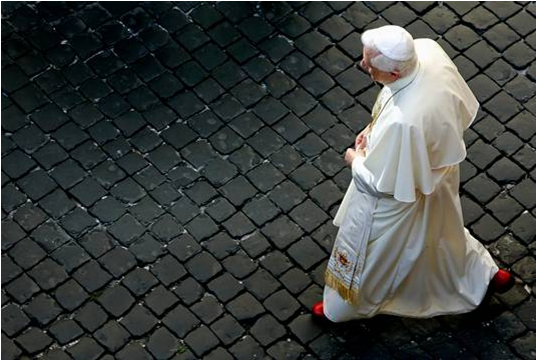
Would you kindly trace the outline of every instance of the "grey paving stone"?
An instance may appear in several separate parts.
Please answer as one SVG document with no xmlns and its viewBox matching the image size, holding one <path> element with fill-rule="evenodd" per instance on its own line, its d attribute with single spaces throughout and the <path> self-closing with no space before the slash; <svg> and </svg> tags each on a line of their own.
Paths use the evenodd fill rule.
<svg viewBox="0 0 537 361">
<path fill-rule="evenodd" d="M 314 321 L 310 315 L 298 315 L 289 325 L 290 329 L 293 335 L 299 338 L 300 342 L 306 343 L 310 342 L 322 333 L 322 328 L 316 323 Z"/>
<path fill-rule="evenodd" d="M 192 312 L 196 314 L 203 322 L 207 324 L 211 324 L 214 320 L 221 316 L 224 310 L 222 306 L 214 296 L 210 295 L 206 295 L 198 302 L 191 307 Z"/>
<path fill-rule="evenodd" d="M 71 152 L 71 156 L 76 160 L 82 165 L 84 169 L 91 169 L 108 157 L 103 151 L 99 149 L 95 143 L 88 141 L 81 145 Z"/>
<path fill-rule="evenodd" d="M 196 204 L 200 205 L 210 200 L 217 195 L 215 190 L 209 183 L 202 181 L 195 184 L 195 185 L 185 191 L 188 197 L 192 199 Z M 225 185 L 227 186 L 232 182 L 230 182 Z"/>
<path fill-rule="evenodd" d="M 237 173 L 236 167 L 230 162 L 226 160 L 219 158 L 215 158 L 203 169 L 203 174 L 216 188 L 226 183 L 234 177 Z"/>
<path fill-rule="evenodd" d="M 148 163 L 140 154 L 133 152 L 128 153 L 128 149 L 121 158 L 117 160 L 117 163 L 127 174 L 132 175 L 145 167 Z"/>
<path fill-rule="evenodd" d="M 182 262 L 190 258 L 201 251 L 201 247 L 191 236 L 187 234 L 183 234 L 168 244 L 167 248 L 169 252 Z"/>
<path fill-rule="evenodd" d="M 28 197 L 35 201 L 41 198 L 50 192 L 54 190 L 57 186 L 55 182 L 48 175 L 44 170 L 35 170 L 24 176 L 24 177 L 17 181 L 17 185 L 25 192 Z"/>
<path fill-rule="evenodd" d="M 281 249 L 287 248 L 291 244 L 303 235 L 303 233 L 299 226 L 286 216 L 282 215 L 275 220 L 268 223 L 260 230 L 266 236 L 269 241 L 277 247 Z"/>
<path fill-rule="evenodd" d="M 17 189 L 14 184 L 9 184 L 2 188 L 2 197 L 4 200 L 2 203 L 2 209 L 8 212 L 15 210 L 17 207 L 25 202 L 27 198 L 24 194 Z"/>
<path fill-rule="evenodd" d="M 296 223 L 308 232 L 310 232 L 329 218 L 318 206 L 309 200 L 306 201 L 292 210 L 289 215 Z"/>
<path fill-rule="evenodd" d="M 57 288 L 54 292 L 54 297 L 59 304 L 65 309 L 69 311 L 73 311 L 83 304 L 87 300 L 89 296 L 79 284 L 71 279 L 66 282 Z"/>
<path fill-rule="evenodd" d="M 222 263 L 225 269 L 238 279 L 242 279 L 250 274 L 257 268 L 257 264 L 252 261 L 248 256 L 243 253 L 238 253 L 225 258 Z"/>
<path fill-rule="evenodd" d="M 115 285 L 111 287 L 106 289 L 98 296 L 97 300 L 102 307 L 111 314 L 116 317 L 122 316 L 132 305 L 136 301 L 134 299 L 126 288 L 120 285 Z"/>
<path fill-rule="evenodd" d="M 99 258 L 99 262 L 103 265 L 105 269 L 109 272 L 116 278 L 120 277 L 125 274 L 137 265 L 136 260 L 134 256 L 127 249 L 120 247 L 115 247 L 104 255 Z"/>
<path fill-rule="evenodd" d="M 25 313 L 29 315 L 32 320 L 37 321 L 38 324 L 42 326 L 46 325 L 55 319 L 62 311 L 61 307 L 55 302 L 53 298 L 45 294 L 40 294 L 29 302 L 24 309 Z"/>
<path fill-rule="evenodd" d="M 167 286 L 175 282 L 181 278 L 187 273 L 183 265 L 178 262 L 174 257 L 170 255 L 166 255 L 153 264 L 150 268 L 150 270 L 160 282 Z"/>
<path fill-rule="evenodd" d="M 290 317 L 300 309 L 300 304 L 294 299 L 292 295 L 285 290 L 281 290 L 269 296 L 264 302 L 263 305 L 279 320 L 284 322 L 290 319 Z"/>
<path fill-rule="evenodd" d="M 186 226 L 187 231 L 199 242 L 204 240 L 212 236 L 218 232 L 218 227 L 210 217 L 204 214 L 201 214 L 189 222 Z"/>
<path fill-rule="evenodd" d="M 105 350 L 92 338 L 84 336 L 74 345 L 69 347 L 66 351 L 75 359 L 95 359 L 99 357 Z"/>
<path fill-rule="evenodd" d="M 24 269 L 28 269 L 32 267 L 38 263 L 46 257 L 46 253 L 37 243 L 30 239 L 24 238 L 18 242 L 10 249 L 8 253 L 15 262 Z"/>
<path fill-rule="evenodd" d="M 289 109 L 283 104 L 278 100 L 270 96 L 267 96 L 256 105 L 253 109 L 254 113 L 258 116 L 267 124 L 271 125 L 275 123 L 279 120 L 284 116 L 289 113 Z M 272 133 L 267 131 L 268 128 L 264 128 L 263 131 L 273 137 L 272 142 L 274 143 L 273 146 L 277 146 L 280 139 Z"/>
<path fill-rule="evenodd" d="M 129 214 L 126 214 L 112 224 L 108 229 L 112 235 L 120 241 L 123 245 L 127 245 L 131 243 L 136 239 L 143 234 L 144 228 L 134 217 Z"/>
<path fill-rule="evenodd" d="M 142 336 L 146 334 L 153 329 L 158 322 L 158 319 L 145 307 L 141 305 L 136 305 L 121 319 L 120 323 L 130 332 L 130 334 L 136 337 Z"/>
<path fill-rule="evenodd" d="M 222 275 L 214 279 L 207 284 L 208 289 L 214 293 L 221 302 L 226 302 L 233 298 L 243 290 L 244 286 L 231 275 L 228 273 L 223 273 Z"/>
<path fill-rule="evenodd" d="M 260 345 L 266 346 L 280 338 L 286 334 L 285 328 L 273 317 L 269 315 L 266 315 L 258 319 L 258 321 L 254 324 L 250 330 L 250 333 L 262 344 Z"/>
<path fill-rule="evenodd" d="M 527 212 L 523 212 L 518 218 L 514 220 L 512 224 L 508 227 L 514 232 L 514 234 L 518 237 L 526 244 L 530 243 L 535 237 L 535 233 L 534 228 L 530 228 L 535 224 L 535 219 L 532 215 Z"/>
<path fill-rule="evenodd" d="M 246 321 L 255 319 L 256 317 L 265 312 L 265 310 L 261 303 L 260 303 L 249 293 L 244 293 L 227 303 L 226 308 L 238 321 Z"/>
<path fill-rule="evenodd" d="M 150 191 L 154 189 L 167 179 L 155 168 L 157 167 L 149 166 L 134 175 L 134 180 L 141 185 L 147 190 Z"/>
<path fill-rule="evenodd" d="M 187 305 L 189 305 L 201 298 L 205 290 L 193 277 L 189 277 L 182 281 L 181 281 L 179 285 L 174 289 L 174 293 Z"/>
<path fill-rule="evenodd" d="M 17 342 L 24 350 L 30 354 L 34 354 L 44 349 L 54 341 L 50 337 L 41 330 L 35 327 L 30 327 L 21 335 L 16 338 Z"/>
<path fill-rule="evenodd" d="M 535 310 L 534 312 L 535 304 L 535 299 L 531 297 L 515 309 L 515 313 L 519 318 L 530 330 L 535 330 L 533 325 L 535 318 Z"/>
<path fill-rule="evenodd" d="M 518 354 L 525 358 L 532 358 L 535 352 L 532 345 L 533 345 L 535 338 L 535 332 L 529 332 L 529 333 L 519 338 L 512 342 L 512 344 Z"/>
<path fill-rule="evenodd" d="M 302 357 L 307 353 L 304 347 L 294 341 L 290 340 L 280 341 L 275 344 L 266 351 L 271 356 L 276 359 L 298 359 Z"/>
<path fill-rule="evenodd" d="M 122 283 L 135 295 L 139 297 L 145 294 L 149 289 L 158 284 L 158 280 L 150 272 L 143 268 L 136 268 L 130 272 L 123 278 Z"/>
<path fill-rule="evenodd" d="M 238 242 L 234 240 L 225 232 L 221 232 L 204 242 L 204 247 L 215 257 L 220 260 L 234 253 L 240 249 Z"/>
<path fill-rule="evenodd" d="M 215 258 L 208 253 L 202 251 L 201 253 L 195 256 L 186 263 L 186 267 L 191 274 L 199 281 L 203 283 L 206 282 L 214 276 L 221 271 L 222 267 Z"/>
<path fill-rule="evenodd" d="M 308 163 L 305 163 L 290 174 L 290 178 L 294 181 L 304 190 L 309 190 L 324 180 L 323 174 L 314 166 Z"/>
<path fill-rule="evenodd" d="M 74 272 L 73 276 L 77 282 L 83 286 L 88 292 L 92 292 L 96 291 L 108 283 L 113 277 L 107 272 L 96 262 L 96 261 L 92 260 L 82 266 Z"/>
<path fill-rule="evenodd" d="M 22 242 L 21 239 L 25 238 L 25 233 L 15 222 L 11 221 L 2 221 L 2 225 L 4 228 L 4 233 L 2 239 L 2 249 L 8 249 L 18 242 Z"/>
<path fill-rule="evenodd" d="M 314 350 L 312 351 L 320 358 L 325 359 L 339 358 L 343 350 L 341 344 L 337 343 L 331 342 L 329 335 L 322 335 L 314 341 L 310 343 L 310 347 Z"/>
<path fill-rule="evenodd" d="M 230 235 L 234 237 L 239 238 L 254 231 L 256 228 L 252 222 L 242 212 L 238 212 L 233 216 L 231 217 L 223 223 L 224 228 L 227 230 Z"/>
<path fill-rule="evenodd" d="M 203 359 L 206 360 L 230 360 L 234 359 L 232 355 L 222 347 L 218 347 L 206 355 L 205 355 Z"/>
<path fill-rule="evenodd" d="M 151 309 L 157 316 L 161 316 L 163 314 L 172 307 L 179 301 L 177 297 L 171 292 L 162 286 L 158 286 L 149 293 L 144 299 L 145 305 Z"/>
<path fill-rule="evenodd" d="M 85 235 L 79 242 L 93 257 L 99 257 L 114 247 L 114 242 L 110 235 L 104 231 L 100 230 L 95 230 Z"/>
<path fill-rule="evenodd" d="M 215 347 L 219 344 L 219 340 L 207 326 L 203 325 L 198 328 L 186 336 L 185 341 L 191 348 L 196 355 L 200 356 Z"/>
<path fill-rule="evenodd" d="M 535 183 L 528 179 L 524 179 L 510 190 L 510 194 L 518 201 L 522 204 L 528 209 L 535 207 L 535 197 L 533 196 L 535 193 Z"/>
<path fill-rule="evenodd" d="M 277 280 L 269 272 L 262 269 L 258 269 L 254 274 L 247 278 L 244 282 L 244 286 L 253 294 L 259 299 L 262 300 L 267 297 L 280 287 L 280 285 Z M 260 261 L 263 262 L 263 259 Z"/>
<path fill-rule="evenodd" d="M 166 359 L 172 356 L 178 349 L 179 343 L 176 337 L 172 334 L 164 327 L 160 327 L 151 335 L 146 346 L 147 349 L 152 355 L 158 359 Z"/>
<path fill-rule="evenodd" d="M 496 4 L 495 3 L 491 4 L 485 4 L 484 6 L 491 11 L 497 16 L 501 19 L 504 20 L 515 13 L 520 9 L 520 5 L 519 4 L 511 3 L 500 3 Z"/>
<path fill-rule="evenodd" d="M 492 326 L 494 330 L 500 337 L 505 338 L 511 338 L 519 335 L 523 333 L 526 329 L 524 325 L 512 312 L 506 311 L 499 316 L 494 319 Z"/>
<path fill-rule="evenodd" d="M 53 289 L 55 287 L 59 284 L 66 280 L 68 276 L 63 267 L 62 267 L 55 262 L 49 258 L 47 258 L 41 262 L 30 271 L 29 270 L 28 274 L 42 289 L 47 290 Z"/>
<path fill-rule="evenodd" d="M 250 181 L 256 187 L 263 192 L 266 192 L 273 188 L 275 185 L 281 182 L 285 179 L 284 175 L 276 168 L 272 164 L 268 163 L 263 163 L 252 170 L 245 175 Z"/>
<path fill-rule="evenodd" d="M 97 226 L 98 222 L 95 218 L 88 214 L 88 212 L 81 207 L 77 206 L 68 214 L 60 221 L 61 226 L 72 236 L 76 238 L 80 237 L 86 231 L 95 226 Z"/>
<path fill-rule="evenodd" d="M 117 322 L 117 321 L 113 320 L 106 323 L 93 334 L 96 340 L 105 346 L 108 351 L 114 353 L 123 347 L 128 341 L 130 336 L 123 326 Z"/>
<path fill-rule="evenodd" d="M 228 315 L 224 316 L 212 324 L 210 328 L 214 332 L 224 345 L 229 345 L 243 335 L 245 331 L 243 327 L 232 317 Z"/>
<path fill-rule="evenodd" d="M 256 258 L 270 248 L 270 245 L 266 238 L 260 233 L 257 231 L 252 234 L 247 236 L 247 237 L 240 240 L 240 245 L 252 258 Z"/>
<path fill-rule="evenodd" d="M 129 209 L 130 213 L 134 215 L 139 221 L 145 224 L 149 224 L 156 218 L 164 214 L 164 211 L 160 205 L 156 202 L 149 196 L 146 196 Z"/>
<path fill-rule="evenodd" d="M 30 299 L 33 295 L 40 291 L 39 286 L 30 278 L 25 274 L 23 274 L 9 283 L 5 288 L 8 295 L 20 303 L 23 303 Z M 5 267 L 6 261 L 3 257 L 2 262 L 2 266 Z M 2 271 L 3 275 L 8 272 Z"/>
<path fill-rule="evenodd" d="M 127 178 L 114 186 L 110 190 L 111 194 L 115 196 L 115 197 L 123 202 L 128 203 L 134 203 L 144 196 L 146 193 L 143 188 L 130 178 Z"/>
<path fill-rule="evenodd" d="M 251 137 L 248 139 L 247 143 L 264 157 L 266 158 L 279 149 L 285 145 L 285 140 L 281 137 L 275 132 L 268 127 L 264 127 Z"/>
<path fill-rule="evenodd" d="M 200 321 L 187 309 L 183 305 L 179 305 L 171 311 L 162 319 L 163 324 L 177 336 L 183 338 L 190 331 L 199 324 Z"/>
<path fill-rule="evenodd" d="M 315 303 L 319 302 L 320 299 L 322 299 L 323 289 L 318 286 L 314 284 L 310 286 L 303 292 L 302 292 L 298 299 L 302 304 L 304 306 L 309 309 L 311 309 Z"/>
<path fill-rule="evenodd" d="M 150 235 L 147 233 L 139 239 L 130 245 L 129 252 L 133 254 L 137 260 L 143 264 L 147 263 L 151 263 L 157 260 L 161 256 L 165 253 L 165 249 L 164 245 L 156 240 Z"/>
<path fill-rule="evenodd" d="M 253 360 L 263 359 L 266 355 L 264 350 L 259 343 L 255 341 L 255 339 L 250 336 L 246 336 L 246 337 L 242 339 L 230 348 L 230 352 L 238 359 L 255 359 Z"/>
<path fill-rule="evenodd" d="M 526 256 L 514 264 L 513 269 L 525 282 L 531 282 L 532 276 L 534 279 L 535 275 L 535 270 L 533 266 L 535 263 L 535 259 L 529 256 Z"/>
<path fill-rule="evenodd" d="M 521 213 L 523 209 L 514 199 L 509 196 L 505 194 L 501 193 L 496 197 L 488 204 L 487 203 L 487 208 L 491 210 L 494 216 L 499 219 L 503 224 L 507 223 L 512 220 Z"/>
<path fill-rule="evenodd" d="M 20 308 L 18 305 L 11 303 L 6 306 L 2 308 L 2 330 L 6 335 L 11 337 L 17 333 L 25 328 L 30 323 L 30 319 L 26 315 Z"/>
<path fill-rule="evenodd" d="M 285 146 L 273 154 L 272 154 L 269 161 L 283 173 L 287 174 L 291 172 L 304 162 L 299 153 L 293 148 L 290 146 Z"/>
<path fill-rule="evenodd" d="M 59 218 L 68 212 L 76 206 L 76 204 L 65 192 L 60 189 L 56 189 L 51 193 L 46 196 L 39 201 L 39 205 L 50 215 L 55 219 Z"/>
<path fill-rule="evenodd" d="M 534 125 L 532 125 L 530 121 L 529 123 L 529 119 L 531 119 L 531 113 L 524 111 L 517 115 L 510 121 L 506 124 L 508 128 L 512 130 L 516 133 L 518 137 L 522 138 L 523 140 L 527 140 L 531 138 L 529 135 L 531 131 L 535 129 Z"/>
<path fill-rule="evenodd" d="M 244 140 L 238 135 L 229 127 L 224 127 L 215 134 L 209 138 L 212 145 L 216 150 L 223 154 L 229 154 L 241 147 L 244 142 Z"/>
</svg>

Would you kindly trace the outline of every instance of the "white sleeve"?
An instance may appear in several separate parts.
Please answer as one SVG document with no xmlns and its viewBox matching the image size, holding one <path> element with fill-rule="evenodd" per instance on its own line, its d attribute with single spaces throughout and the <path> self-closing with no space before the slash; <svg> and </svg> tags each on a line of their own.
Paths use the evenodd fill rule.
<svg viewBox="0 0 537 361">
<path fill-rule="evenodd" d="M 376 183 L 373 175 L 363 164 L 366 157 L 358 156 L 353 160 L 352 167 L 352 176 L 354 183 L 356 187 L 360 192 L 369 194 L 378 198 L 387 197 L 392 197 L 394 196 L 386 193 L 379 192 L 374 184 Z"/>
</svg>

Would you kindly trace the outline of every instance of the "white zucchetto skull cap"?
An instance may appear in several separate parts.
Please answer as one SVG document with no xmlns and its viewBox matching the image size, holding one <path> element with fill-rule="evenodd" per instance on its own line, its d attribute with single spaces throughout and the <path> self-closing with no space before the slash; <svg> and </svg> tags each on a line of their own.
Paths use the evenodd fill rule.
<svg viewBox="0 0 537 361">
<path fill-rule="evenodd" d="M 401 61 L 409 60 L 415 55 L 414 41 L 412 36 L 404 28 L 393 25 L 388 25 L 365 31 L 362 35 L 362 41 L 365 46 L 368 44 L 372 44 L 384 55 L 392 60 Z"/>
</svg>

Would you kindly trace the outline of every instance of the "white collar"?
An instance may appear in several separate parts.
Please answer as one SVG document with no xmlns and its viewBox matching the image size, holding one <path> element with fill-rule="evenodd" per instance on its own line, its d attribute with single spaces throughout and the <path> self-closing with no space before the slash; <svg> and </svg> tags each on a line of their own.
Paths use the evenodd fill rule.
<svg viewBox="0 0 537 361">
<path fill-rule="evenodd" d="M 391 83 L 387 84 L 384 85 L 389 88 L 391 92 L 394 92 L 404 87 L 414 80 L 418 73 L 420 68 L 420 65 L 419 60 L 415 68 L 411 73 L 404 77 L 400 78 L 397 80 Z"/>
</svg>

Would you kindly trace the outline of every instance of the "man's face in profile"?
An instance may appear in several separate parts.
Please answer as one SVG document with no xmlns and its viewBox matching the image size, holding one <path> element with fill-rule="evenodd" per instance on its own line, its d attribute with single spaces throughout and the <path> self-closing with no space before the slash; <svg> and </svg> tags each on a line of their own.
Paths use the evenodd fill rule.
<svg viewBox="0 0 537 361">
<path fill-rule="evenodd" d="M 362 59 L 360 62 L 360 67 L 369 74 L 373 81 L 383 84 L 388 84 L 393 82 L 400 77 L 398 71 L 391 72 L 387 72 L 380 70 L 376 68 L 371 65 L 371 58 L 375 57 L 379 53 L 375 53 L 375 52 L 368 48 L 364 48 L 362 54 Z"/>
</svg>

